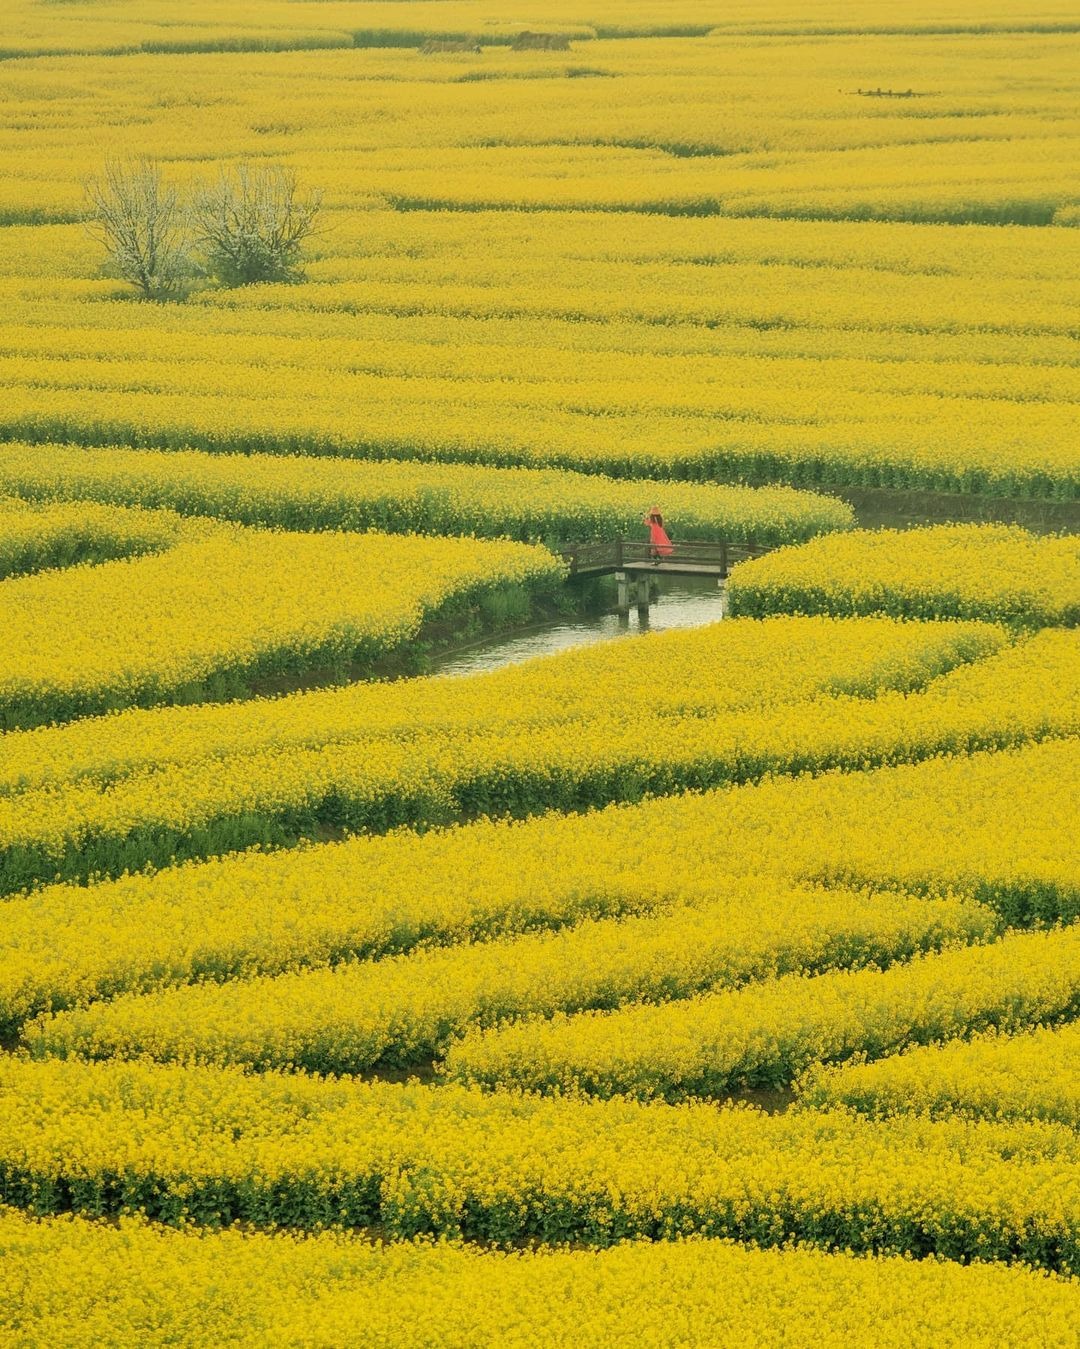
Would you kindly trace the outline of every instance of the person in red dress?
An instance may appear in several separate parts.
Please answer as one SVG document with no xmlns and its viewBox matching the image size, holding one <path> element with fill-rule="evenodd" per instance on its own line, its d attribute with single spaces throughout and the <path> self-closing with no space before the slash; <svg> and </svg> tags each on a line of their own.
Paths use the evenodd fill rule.
<svg viewBox="0 0 1080 1349">
<path fill-rule="evenodd" d="M 662 558 L 670 556 L 673 552 L 673 545 L 664 527 L 663 517 L 659 506 L 653 506 L 643 518 L 642 522 L 648 526 L 649 532 L 650 556 L 658 563 Z"/>
</svg>

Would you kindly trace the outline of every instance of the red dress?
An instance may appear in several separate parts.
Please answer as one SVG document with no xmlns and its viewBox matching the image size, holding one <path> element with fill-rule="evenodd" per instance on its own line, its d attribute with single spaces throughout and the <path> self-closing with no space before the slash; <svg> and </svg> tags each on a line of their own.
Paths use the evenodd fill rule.
<svg viewBox="0 0 1080 1349">
<path fill-rule="evenodd" d="M 653 514 L 648 517 L 650 536 L 650 547 L 655 556 L 664 557 L 670 556 L 673 552 L 673 545 L 662 524 L 662 517 Z"/>
</svg>

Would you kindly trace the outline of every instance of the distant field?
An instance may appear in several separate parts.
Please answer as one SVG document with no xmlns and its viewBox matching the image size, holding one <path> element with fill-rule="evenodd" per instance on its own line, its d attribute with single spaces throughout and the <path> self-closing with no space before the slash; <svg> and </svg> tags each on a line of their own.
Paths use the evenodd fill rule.
<svg viewBox="0 0 1080 1349">
<path fill-rule="evenodd" d="M 11 63 L 3 70 L 0 208 L 0 296 L 16 308 L 0 346 L 0 433 L 10 437 L 542 465 L 629 476 L 929 489 L 1070 502 L 1080 496 L 1075 255 L 1080 123 L 1074 91 L 1076 34 L 1062 9 L 997 19 L 973 8 L 947 25 L 918 14 L 898 33 L 887 9 L 859 19 L 873 33 L 856 38 L 849 11 L 800 27 L 770 11 L 694 13 L 693 37 L 648 37 L 680 26 L 622 14 L 620 38 L 599 18 L 566 53 L 504 46 L 524 18 L 495 33 L 469 4 L 264 4 L 245 7 L 267 42 L 302 50 L 244 51 L 242 11 L 187 8 L 188 30 L 163 27 L 169 5 L 132 14 L 101 4 L 27 8 L 7 39 L 49 50 L 43 28 L 88 54 Z M 243 156 L 290 165 L 325 194 L 326 210 L 305 285 L 199 291 L 186 306 L 133 307 L 99 270 L 100 255 L 73 220 L 82 212 L 81 180 L 109 152 L 156 155 L 180 182 Z M 440 31 L 497 39 L 477 53 L 420 51 L 436 12 Z M 334 22 L 363 16 L 373 46 L 354 47 Z M 160 41 L 152 55 L 102 55 Z"/>
<path fill-rule="evenodd" d="M 165 1346 L 643 1349 L 820 1344 L 823 1349 L 1076 1349 L 1080 1324 L 1080 828 L 1080 12 L 1063 1 L 701 0 L 507 0 L 8 0 L 0 34 L 0 1342 L 33 1349 Z"/>
</svg>

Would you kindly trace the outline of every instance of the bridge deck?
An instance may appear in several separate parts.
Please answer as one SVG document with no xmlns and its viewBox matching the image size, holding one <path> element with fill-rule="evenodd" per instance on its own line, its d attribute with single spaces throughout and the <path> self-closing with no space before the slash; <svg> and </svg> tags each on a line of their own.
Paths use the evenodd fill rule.
<svg viewBox="0 0 1080 1349">
<path fill-rule="evenodd" d="M 712 563 L 681 561 L 677 559 L 663 559 L 652 563 L 626 563 L 622 569 L 633 575 L 646 574 L 700 575 L 717 577 L 723 579 L 728 574 L 718 563 Z"/>
</svg>

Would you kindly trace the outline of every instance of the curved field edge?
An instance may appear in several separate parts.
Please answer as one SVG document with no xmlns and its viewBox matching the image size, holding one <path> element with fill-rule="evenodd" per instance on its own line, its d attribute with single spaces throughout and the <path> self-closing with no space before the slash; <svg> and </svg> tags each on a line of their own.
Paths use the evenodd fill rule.
<svg viewBox="0 0 1080 1349">
<path fill-rule="evenodd" d="M 1076 536 L 1036 536 L 1014 525 L 956 524 L 901 530 L 853 531 L 840 541 L 820 540 L 781 549 L 733 569 L 727 590 L 732 615 L 759 618 L 779 613 L 850 615 L 884 614 L 907 618 L 989 619 L 1022 628 L 1080 624 L 1080 539 Z"/>
<path fill-rule="evenodd" d="M 1036 926 L 1072 922 L 1080 911 L 1071 788 L 1080 766 L 1076 739 L 866 772 L 791 778 L 575 816 L 549 815 L 518 823 L 489 821 L 421 835 L 406 831 L 275 853 L 247 853 L 84 886 L 60 885 L 6 901 L 0 953 L 0 1007 L 5 1033 L 37 1013 L 180 984 L 275 975 L 434 948 L 573 927 L 585 921 L 638 916 L 662 923 L 682 905 L 701 910 L 733 905 L 746 893 L 792 903 L 792 890 L 813 881 L 842 890 L 971 896 L 997 913 L 1001 925 Z M 1020 775 L 1027 785 L 1024 813 L 1005 811 Z M 817 826 L 824 815 L 832 822 L 826 835 Z"/>
<path fill-rule="evenodd" d="M 294 455 L 223 455 L 194 450 L 141 450 L 122 447 L 86 448 L 0 444 L 0 489 L 34 501 L 81 500 L 170 510 L 292 530 L 339 530 L 471 536 L 553 544 L 643 535 L 642 516 L 654 502 L 661 502 L 674 537 L 769 545 L 803 541 L 823 531 L 848 528 L 855 522 L 852 508 L 836 499 L 783 487 L 754 488 L 645 479 L 620 479 L 556 469 L 479 467 L 426 461 L 333 459 Z"/>
<path fill-rule="evenodd" d="M 149 1322 L 171 1343 L 216 1342 L 240 1345 L 339 1344 L 359 1339 L 410 1349 L 416 1344 L 416 1313 L 422 1307 L 426 1343 L 487 1343 L 509 1334 L 530 1342 L 658 1343 L 676 1321 L 697 1344 L 757 1335 L 766 1343 L 779 1334 L 802 1341 L 833 1339 L 857 1346 L 944 1342 L 953 1337 L 973 1349 L 987 1349 L 1028 1336 L 1050 1345 L 1080 1312 L 1080 1286 L 1028 1269 L 789 1251 L 742 1249 L 722 1240 L 629 1244 L 601 1252 L 557 1250 L 508 1253 L 432 1242 L 381 1244 L 332 1232 L 314 1236 L 166 1229 L 132 1218 L 113 1225 L 76 1218 L 36 1219 L 8 1209 L 0 1212 L 0 1299 L 17 1331 L 38 1342 L 53 1341 L 59 1324 L 70 1349 L 116 1349 L 142 1337 Z M 59 1266 L 71 1273 L 61 1282 L 54 1277 Z"/>
<path fill-rule="evenodd" d="M 147 1057 L 160 1061 L 242 1063 L 256 1069 L 289 1066 L 333 1074 L 425 1067 L 435 1061 L 460 1078 L 473 1070 L 456 1037 L 484 1028 L 510 1026 L 517 1018 L 552 1017 L 572 1013 L 658 1003 L 693 998 L 692 1010 L 707 1014 L 708 1001 L 694 995 L 732 988 L 753 988 L 791 973 L 821 975 L 833 969 L 883 969 L 926 953 L 994 938 L 1001 926 L 992 910 L 971 900 L 863 891 L 761 886 L 724 901 L 678 904 L 662 915 L 581 923 L 562 933 L 527 936 L 271 978 L 204 984 L 115 999 L 89 1008 L 59 1012 L 23 1027 L 21 1043 L 33 1057 Z M 745 1055 L 740 1066 L 748 1074 L 775 1071 L 775 1036 L 762 1036 L 760 1058 Z M 489 1058 L 475 1075 L 495 1082 Z M 530 1059 L 528 1050 L 515 1063 L 515 1073 Z"/>
<path fill-rule="evenodd" d="M 736 620 L 652 633 L 642 642 L 599 641 L 478 672 L 461 679 L 366 683 L 249 701 L 240 706 L 215 704 L 123 711 L 70 724 L 12 733 L 0 740 L 0 796 L 89 779 L 102 787 L 137 772 L 249 753 L 452 732 L 463 734 L 565 725 L 591 719 L 618 723 L 628 687 L 649 686 L 649 715 L 709 717 L 718 713 L 793 703 L 818 694 L 869 697 L 888 689 L 915 691 L 935 677 L 1007 649 L 1011 637 L 1002 627 L 981 623 L 907 624 L 889 620 L 785 617 L 767 620 Z M 1048 635 L 1038 644 L 1049 651 L 1070 639 Z"/>
<path fill-rule="evenodd" d="M 401 826 L 424 829 L 483 816 L 528 816 L 554 809 L 573 811 L 784 775 L 864 768 L 1073 735 L 1078 727 L 1075 697 L 1069 694 L 1075 663 L 1073 635 L 1049 633 L 929 680 L 922 692 L 881 689 L 876 696 L 822 696 L 798 704 L 795 734 L 789 705 L 738 715 L 656 717 L 632 726 L 595 715 L 542 734 L 535 726 L 443 737 L 431 734 L 237 756 L 226 776 L 218 763 L 182 765 L 149 784 L 157 794 L 172 792 L 186 803 L 182 810 L 140 806 L 146 774 L 118 782 L 104 798 L 92 784 L 74 786 L 69 802 L 51 789 L 3 802 L 8 834 L 0 859 L 0 886 L 10 892 L 37 883 L 111 874 L 259 844 L 281 846 L 335 831 L 385 832 Z"/>
<path fill-rule="evenodd" d="M 446 439 L 436 444 L 380 432 L 362 437 L 304 431 L 202 429 L 195 420 L 172 427 L 164 423 L 148 426 L 144 417 L 128 419 L 114 409 L 89 421 L 85 413 L 36 406 L 25 414 L 15 410 L 9 397 L 6 411 L 0 408 L 0 439 L 31 444 L 67 443 L 97 449 L 124 443 L 138 449 L 194 449 L 212 453 L 300 455 L 509 467 L 553 468 L 620 479 L 654 477 L 678 481 L 768 487 L 782 486 L 818 492 L 857 489 L 954 494 L 970 497 L 1021 501 L 1030 505 L 1080 502 L 1080 470 L 1065 466 L 1059 471 L 985 464 L 954 469 L 940 463 L 926 464 L 902 451 L 870 459 L 856 452 L 801 450 L 792 452 L 725 445 L 671 454 L 592 448 L 586 453 L 552 447 L 516 446 L 491 440 Z M 84 392 L 79 401 L 85 405 L 90 395 Z"/>
<path fill-rule="evenodd" d="M 544 548 L 511 542 L 340 533 L 283 533 L 189 519 L 172 551 L 73 570 L 48 572 L 7 581 L 0 590 L 0 608 L 8 642 L 0 651 L 0 723 L 9 729 L 64 721 L 126 707 L 236 698 L 269 677 L 371 675 L 383 657 L 418 657 L 421 628 L 445 638 L 486 616 L 490 623 L 528 620 L 537 601 L 573 603 L 562 592 L 565 564 Z"/>
<path fill-rule="evenodd" d="M 910 1047 L 903 1052 L 875 1062 L 812 1066 L 799 1082 L 799 1102 L 806 1106 L 840 1106 L 877 1118 L 897 1114 L 920 1113 L 936 1118 L 956 1117 L 1057 1122 L 1074 1129 L 1080 1127 L 1080 1057 L 1077 1053 L 1080 1027 L 1075 1021 L 1059 1026 L 1048 1016 L 1041 1025 L 993 1028 L 965 1039 Z"/>
<path fill-rule="evenodd" d="M 535 1240 L 606 1247 L 628 1238 L 718 1235 L 769 1247 L 805 1242 L 828 1250 L 1022 1262 L 1069 1274 L 1080 1264 L 1080 1202 L 1076 1196 L 1077 1137 L 1059 1125 L 899 1119 L 875 1122 L 844 1112 L 797 1111 L 781 1115 L 696 1104 L 677 1107 L 483 1093 L 453 1086 L 366 1084 L 280 1073 L 246 1075 L 227 1069 L 0 1059 L 0 1200 L 39 1215 L 69 1212 L 103 1217 L 136 1213 L 177 1225 L 223 1226 L 238 1223 L 311 1230 L 333 1225 L 397 1239 L 430 1234 L 515 1246 Z"/>
</svg>

